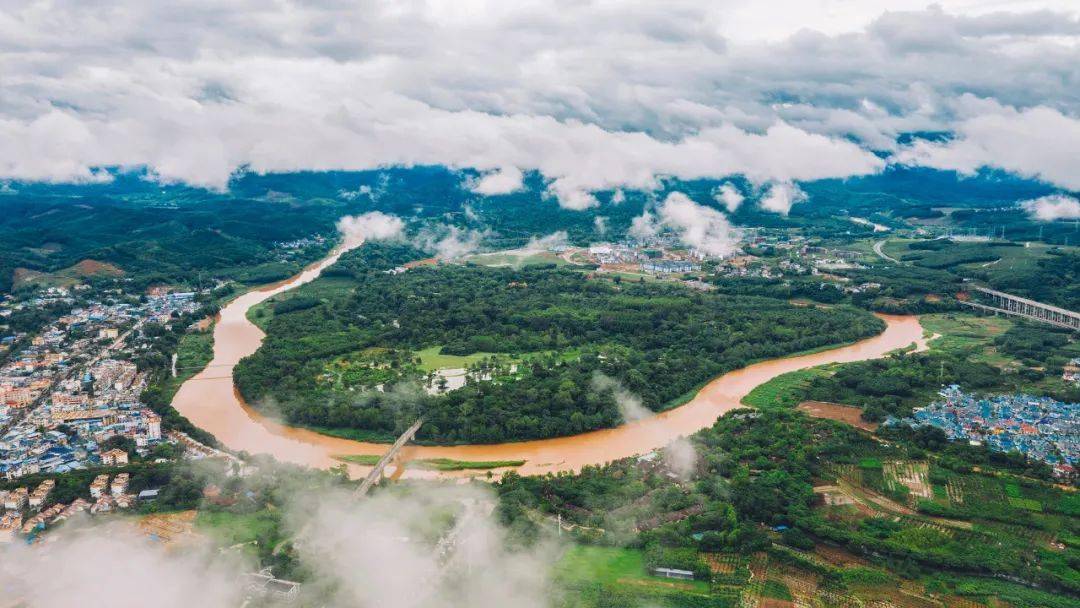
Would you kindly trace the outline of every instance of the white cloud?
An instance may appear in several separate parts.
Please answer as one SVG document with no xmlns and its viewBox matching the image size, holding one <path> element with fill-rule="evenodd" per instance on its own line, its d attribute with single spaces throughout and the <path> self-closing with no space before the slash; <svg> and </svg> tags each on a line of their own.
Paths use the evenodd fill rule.
<svg viewBox="0 0 1080 608">
<path fill-rule="evenodd" d="M 484 174 L 470 187 L 472 192 L 485 195 L 499 195 L 512 193 L 521 190 L 523 186 L 523 172 L 515 167 L 510 166 L 501 168 Z"/>
<path fill-rule="evenodd" d="M 1053 221 L 1061 219 L 1080 219 L 1080 200 L 1070 196 L 1055 194 L 1021 202 L 1020 206 L 1026 210 L 1031 216 L 1040 221 Z"/>
<path fill-rule="evenodd" d="M 643 405 L 640 397 L 630 391 L 617 379 L 596 371 L 593 376 L 591 382 L 591 387 L 593 391 L 600 393 L 610 392 L 620 411 L 624 422 L 631 423 L 653 417 L 654 413 Z"/>
<path fill-rule="evenodd" d="M 759 206 L 765 210 L 787 216 L 793 205 L 807 200 L 807 196 L 796 184 L 789 182 L 778 182 L 770 185 L 768 192 L 759 200 Z"/>
<path fill-rule="evenodd" d="M 526 251 L 544 251 L 556 247 L 564 247 L 568 245 L 568 232 L 561 230 L 541 237 L 532 237 L 525 247 Z"/>
<path fill-rule="evenodd" d="M 664 448 L 664 461 L 668 468 L 682 480 L 687 481 L 691 479 L 695 473 L 698 459 L 696 450 L 691 441 L 684 437 L 679 437 Z"/>
<path fill-rule="evenodd" d="M 0 545 L 0 588 L 4 602 L 22 599 L 28 608 L 66 608 L 72 606 L 91 608 L 141 608 L 149 604 L 166 608 L 186 608 L 190 606 L 205 608 L 230 608 L 241 604 L 243 588 L 238 582 L 242 573 L 251 569 L 195 547 L 187 547 L 182 551 L 169 551 L 162 543 L 152 542 L 129 525 L 117 522 L 90 528 L 71 521 L 64 528 L 50 534 L 50 543 L 30 547 L 20 544 Z"/>
<path fill-rule="evenodd" d="M 513 608 L 543 608 L 550 605 L 550 572 L 557 555 L 553 548 L 544 545 L 529 551 L 508 550 L 503 531 L 495 522 L 492 513 L 498 499 L 489 488 L 477 486 L 435 485 L 379 493 L 360 502 L 345 493 L 323 493 L 292 508 L 300 534 L 296 544 L 305 563 L 310 564 L 328 584 L 329 606 L 377 606 L 381 608 L 460 608 L 486 606 Z M 453 542 L 434 542 L 452 537 Z"/>
<path fill-rule="evenodd" d="M 595 232 L 599 235 L 604 235 L 607 231 L 607 217 L 603 216 L 595 216 L 594 219 L 594 228 Z M 0 188 L 0 193 L 2 193 L 2 188 Z"/>
<path fill-rule="evenodd" d="M 697 249 L 709 255 L 723 257 L 731 255 L 737 248 L 738 236 L 723 213 L 695 202 L 682 193 L 670 193 L 657 210 L 662 224 L 675 230 L 684 244 Z"/>
<path fill-rule="evenodd" d="M 425 250 L 434 252 L 437 258 L 443 260 L 457 259 L 474 253 L 479 247 L 488 232 L 471 229 L 464 229 L 452 225 L 427 227 L 419 232 L 415 240 L 418 247 Z"/>
<path fill-rule="evenodd" d="M 338 229 L 348 243 L 360 243 L 366 240 L 393 240 L 401 237 L 404 229 L 404 223 L 400 218 L 377 211 L 373 211 L 356 216 L 346 216 L 341 218 L 336 225 Z"/>
<path fill-rule="evenodd" d="M 700 250 L 709 255 L 721 257 L 729 256 L 737 250 L 738 234 L 722 212 L 699 204 L 680 192 L 672 192 L 657 207 L 655 213 L 647 210 L 633 219 L 628 232 L 630 236 L 641 239 L 645 239 L 655 236 L 664 228 L 672 230 L 686 246 Z"/>
<path fill-rule="evenodd" d="M 1040 179 L 1065 188 L 1080 189 L 1080 173 L 1077 169 L 1077 160 L 1080 156 L 1080 119 L 1067 116 L 1054 109 L 1041 107 L 1019 110 L 992 102 L 968 97 L 958 101 L 958 110 L 974 114 L 955 125 L 956 138 L 942 143 L 919 141 L 899 152 L 895 158 L 899 162 L 972 173 L 982 167 L 995 167 L 1026 176 Z"/>
<path fill-rule="evenodd" d="M 735 185 L 730 182 L 725 182 L 714 191 L 714 197 L 716 201 L 724 205 L 729 213 L 735 212 L 744 200 L 745 198 Z"/>
<path fill-rule="evenodd" d="M 647 239 L 656 236 L 659 230 L 655 215 L 649 211 L 645 210 L 643 214 L 632 219 L 628 232 L 629 236 L 639 239 Z"/>
<path fill-rule="evenodd" d="M 896 134 L 912 130 L 952 130 L 961 136 L 950 146 L 904 151 L 903 162 L 965 167 L 990 162 L 1064 185 L 1073 180 L 1060 161 L 1077 148 L 1068 141 L 1043 146 L 1044 134 L 1070 126 L 1080 112 L 1075 67 L 1080 61 L 1080 28 L 1075 3 L 1064 0 L 942 0 L 939 8 L 925 9 L 926 0 L 796 2 L 701 1 L 557 3 L 471 0 L 466 10 L 457 3 L 228 2 L 189 0 L 164 8 L 132 0 L 95 2 L 10 2 L 0 14 L 0 178 L 85 181 L 103 178 L 95 167 L 149 165 L 158 179 L 221 189 L 238 166 L 257 171 L 356 169 L 436 164 L 481 171 L 474 186 L 481 195 L 514 191 L 522 171 L 539 170 L 549 180 L 548 191 L 569 209 L 596 206 L 595 191 L 655 188 L 663 176 L 691 179 L 742 174 L 755 183 L 799 181 L 873 173 L 885 164 L 867 148 L 894 151 Z M 1028 155 L 1001 149 L 993 128 L 1022 136 Z M 973 114 L 955 102 L 972 90 L 991 103 Z"/>
</svg>

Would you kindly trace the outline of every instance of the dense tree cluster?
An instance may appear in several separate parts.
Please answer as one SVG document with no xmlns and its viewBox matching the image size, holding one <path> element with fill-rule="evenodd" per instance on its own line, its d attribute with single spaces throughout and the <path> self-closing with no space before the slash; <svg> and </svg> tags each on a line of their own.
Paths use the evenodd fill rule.
<svg viewBox="0 0 1080 608">
<path fill-rule="evenodd" d="M 293 295 L 305 305 L 273 316 L 263 348 L 237 366 L 237 386 L 252 404 L 270 397 L 291 422 L 317 426 L 393 433 L 421 411 L 428 418 L 419 439 L 440 442 L 492 442 L 566 435 L 619 423 L 620 412 L 610 392 L 593 389 L 593 378 L 598 372 L 617 379 L 654 411 L 662 409 L 716 375 L 764 359 L 865 337 L 881 330 L 881 322 L 866 313 L 843 307 L 827 310 L 794 307 L 777 300 L 694 292 L 678 286 L 594 280 L 577 271 L 532 266 L 521 270 L 442 266 L 416 268 L 398 276 L 376 271 L 353 272 L 355 286 L 350 292 L 330 291 L 316 306 L 307 305 L 320 290 L 319 281 Z M 550 355 L 530 358 L 514 381 L 477 381 L 443 396 L 401 395 L 401 391 L 335 392 L 317 381 L 332 358 L 374 346 L 417 350 L 441 344 L 443 353 L 462 355 L 480 352 Z"/>
<path fill-rule="evenodd" d="M 1075 567 L 1076 547 L 1054 551 L 1031 541 L 1031 534 L 1074 536 L 1080 524 L 1080 502 L 1054 485 L 1000 472 L 1005 460 L 983 459 L 984 451 L 920 436 L 892 433 L 887 443 L 834 421 L 810 419 L 798 412 L 735 410 L 690 439 L 698 456 L 694 474 L 686 481 L 670 476 L 652 460 L 623 460 L 601 467 L 588 467 L 578 475 L 563 474 L 524 478 L 509 474 L 497 485 L 500 495 L 499 515 L 520 538 L 533 536 L 537 524 L 558 515 L 575 526 L 571 530 L 580 541 L 644 547 L 651 562 L 672 561 L 694 571 L 694 551 L 756 551 L 774 542 L 805 550 L 824 540 L 842 546 L 905 576 L 945 572 L 1008 577 L 1074 596 L 1080 589 Z M 879 476 L 883 460 L 929 459 L 930 481 L 939 487 L 962 482 L 971 494 L 963 509 L 946 507 L 936 501 L 920 501 L 918 512 L 976 522 L 966 533 L 944 528 L 921 516 L 902 517 L 835 512 L 821 504 L 812 487 L 833 478 L 839 468 L 877 468 L 878 484 L 866 477 L 861 484 L 888 496 Z M 836 584 L 858 584 L 850 577 L 872 576 L 874 572 L 848 573 L 773 546 L 773 558 L 799 560 L 798 567 L 811 569 Z M 1013 493 L 1037 498 L 1045 512 L 1032 512 L 1005 499 L 1011 488 Z M 995 491 L 1007 490 L 991 505 L 976 497 L 976 487 Z M 770 528 L 780 534 L 765 535 Z"/>
<path fill-rule="evenodd" d="M 834 374 L 813 378 L 805 390 L 801 391 L 798 400 L 805 399 L 841 403 L 863 408 L 863 419 L 878 423 L 889 416 L 902 417 L 911 415 L 912 408 L 926 405 L 933 400 L 943 385 L 958 384 L 970 391 L 984 391 L 1001 385 L 1001 370 L 985 363 L 972 362 L 963 357 L 935 352 L 910 355 L 899 354 L 882 359 L 852 363 L 840 367 Z"/>
</svg>

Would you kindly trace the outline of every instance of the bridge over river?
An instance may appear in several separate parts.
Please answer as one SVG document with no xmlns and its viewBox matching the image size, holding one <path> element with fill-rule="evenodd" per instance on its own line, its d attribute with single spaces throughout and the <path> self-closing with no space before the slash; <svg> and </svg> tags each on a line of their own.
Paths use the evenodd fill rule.
<svg viewBox="0 0 1080 608">
<path fill-rule="evenodd" d="M 989 298 L 990 304 L 968 301 L 960 301 L 962 305 L 983 312 L 1015 316 L 1064 328 L 1080 331 L 1080 313 L 991 289 L 985 288 L 975 288 L 975 291 Z"/>
<path fill-rule="evenodd" d="M 713 379 L 686 404 L 644 419 L 619 426 L 567 437 L 489 445 L 409 446 L 411 458 L 442 458 L 467 461 L 526 461 L 517 471 L 525 475 L 578 470 L 585 466 L 646 453 L 713 424 L 719 415 L 741 406 L 740 400 L 755 387 L 783 373 L 829 363 L 857 361 L 881 357 L 892 351 L 913 345 L 926 349 L 926 339 L 916 316 L 878 315 L 887 323 L 884 333 L 850 345 L 820 352 L 760 362 Z M 233 450 L 269 454 L 282 461 L 325 469 L 342 463 L 337 457 L 351 455 L 386 455 L 388 445 L 327 436 L 307 429 L 293 427 L 264 416 L 247 405 L 235 390 L 231 370 L 240 359 L 257 351 L 264 334 L 245 316 L 251 307 L 275 295 L 314 279 L 345 250 L 344 246 L 290 280 L 240 295 L 221 310 L 214 331 L 214 357 L 206 369 L 184 383 L 173 399 L 173 406 L 197 426 L 213 434 L 224 445 Z M 473 476 L 476 471 L 440 472 L 409 470 L 406 477 Z M 367 476 L 370 469 L 350 463 L 350 473 Z M 393 461 L 394 455 L 387 459 L 383 467 Z"/>
</svg>

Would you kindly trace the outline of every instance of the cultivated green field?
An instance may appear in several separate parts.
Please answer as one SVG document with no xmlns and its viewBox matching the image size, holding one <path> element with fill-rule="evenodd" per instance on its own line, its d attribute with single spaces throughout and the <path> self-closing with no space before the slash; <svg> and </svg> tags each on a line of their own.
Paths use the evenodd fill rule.
<svg viewBox="0 0 1080 608">
<path fill-rule="evenodd" d="M 799 370 L 780 375 L 767 382 L 757 386 L 741 400 L 741 404 L 760 409 L 793 409 L 801 400 L 800 395 L 813 378 L 825 376 L 830 373 L 831 366 L 826 365 L 817 367 Z"/>
<path fill-rule="evenodd" d="M 652 576 L 647 573 L 643 553 L 636 549 L 579 545 L 574 545 L 568 549 L 556 567 L 556 576 L 565 583 L 638 584 L 659 587 L 668 587 L 675 586 L 682 589 L 703 593 L 709 593 L 709 583 L 702 581 L 678 581 Z"/>
<path fill-rule="evenodd" d="M 525 460 L 470 461 L 455 460 L 447 458 L 415 459 L 407 462 L 405 467 L 425 470 L 442 471 L 483 470 L 521 466 L 525 464 Z M 342 461 L 365 466 L 375 466 L 382 455 L 343 455 L 334 457 Z"/>
<path fill-rule="evenodd" d="M 494 355 L 494 353 L 478 352 L 463 356 L 446 354 L 441 354 L 442 345 L 437 345 L 415 352 L 416 356 L 420 358 L 420 369 L 425 372 L 443 369 L 458 369 L 465 368 L 486 358 Z"/>
</svg>

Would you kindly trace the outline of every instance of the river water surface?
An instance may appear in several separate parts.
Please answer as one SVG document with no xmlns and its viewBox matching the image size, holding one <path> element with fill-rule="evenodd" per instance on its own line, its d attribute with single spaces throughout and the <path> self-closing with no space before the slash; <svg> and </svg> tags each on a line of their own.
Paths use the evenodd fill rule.
<svg viewBox="0 0 1080 608">
<path fill-rule="evenodd" d="M 851 345 L 817 353 L 765 361 L 716 377 L 686 404 L 655 416 L 613 428 L 560 438 L 500 444 L 434 447 L 408 446 L 407 458 L 447 458 L 459 460 L 525 460 L 525 465 L 516 469 L 523 474 L 579 470 L 583 465 L 596 464 L 648 452 L 713 424 L 720 415 L 738 407 L 741 399 L 755 387 L 783 373 L 829 363 L 872 359 L 915 343 L 920 350 L 926 347 L 922 328 L 915 316 L 877 315 L 888 324 L 884 333 Z M 339 465 L 334 455 L 382 454 L 389 446 L 336 438 L 282 424 L 252 410 L 235 391 L 232 374 L 235 363 L 257 350 L 265 334 L 245 317 L 251 307 L 269 298 L 315 279 L 323 269 L 333 264 L 348 246 L 344 246 L 289 280 L 238 296 L 222 309 L 214 330 L 214 356 L 207 368 L 183 384 L 173 399 L 173 406 L 193 423 L 216 436 L 227 448 L 269 454 L 282 461 L 322 468 Z M 431 475 L 410 469 L 407 475 Z M 355 473 L 364 469 L 350 464 Z"/>
</svg>

